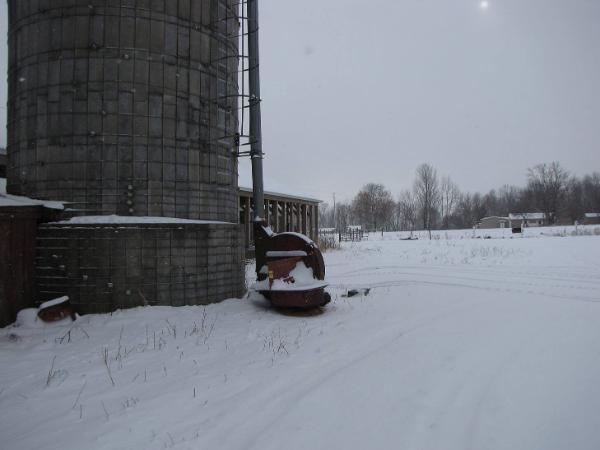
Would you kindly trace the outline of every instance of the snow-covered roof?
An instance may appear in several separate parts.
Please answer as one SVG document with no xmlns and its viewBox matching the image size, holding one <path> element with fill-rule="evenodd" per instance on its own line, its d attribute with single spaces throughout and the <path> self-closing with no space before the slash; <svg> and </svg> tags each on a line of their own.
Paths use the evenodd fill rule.
<svg viewBox="0 0 600 450">
<path fill-rule="evenodd" d="M 600 213 L 585 213 L 585 218 L 600 218 Z"/>
<path fill-rule="evenodd" d="M 542 213 L 536 212 L 534 213 L 510 213 L 509 215 L 509 219 L 514 220 L 524 219 L 525 220 L 544 220 L 546 217 L 545 213 Z"/>
<path fill-rule="evenodd" d="M 54 201 L 48 201 L 32 199 L 27 197 L 17 196 L 6 194 L 6 179 L 0 178 L 0 207 L 15 207 L 38 206 L 42 206 L 47 208 L 60 210 L 64 209 L 64 205 L 60 202 Z"/>
<path fill-rule="evenodd" d="M 497 216 L 487 216 L 489 217 L 485 217 L 479 220 L 482 220 L 480 221 L 494 219 L 505 220 L 509 220 L 509 217 Z"/>
<path fill-rule="evenodd" d="M 104 216 L 84 216 L 74 217 L 68 220 L 53 222 L 56 224 L 70 224 L 74 225 L 89 224 L 91 225 L 96 224 L 229 224 L 226 222 L 195 220 L 183 219 L 179 218 L 163 217 L 135 216 L 102 215 Z"/>
<path fill-rule="evenodd" d="M 280 192 L 268 191 L 264 190 L 264 195 L 269 196 L 287 198 L 306 202 L 315 203 L 321 203 L 321 200 L 305 196 L 290 194 Z M 241 192 L 252 193 L 254 189 L 240 185 L 239 189 Z"/>
</svg>

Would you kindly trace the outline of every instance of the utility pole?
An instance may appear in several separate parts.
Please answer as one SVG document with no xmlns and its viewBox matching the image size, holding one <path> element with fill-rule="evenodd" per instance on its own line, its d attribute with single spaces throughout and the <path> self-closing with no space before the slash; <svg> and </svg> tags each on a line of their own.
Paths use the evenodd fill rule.
<svg viewBox="0 0 600 450">
<path fill-rule="evenodd" d="M 337 230 L 336 210 L 336 195 L 334 191 L 333 196 L 333 220 L 334 228 Z"/>
</svg>

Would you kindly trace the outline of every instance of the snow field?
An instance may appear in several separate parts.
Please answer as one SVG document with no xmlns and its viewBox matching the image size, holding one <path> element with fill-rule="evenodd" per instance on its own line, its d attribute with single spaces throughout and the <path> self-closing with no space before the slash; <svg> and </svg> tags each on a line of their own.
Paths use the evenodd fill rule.
<svg viewBox="0 0 600 450">
<path fill-rule="evenodd" d="M 509 230 L 476 230 L 492 239 L 473 239 L 473 230 L 434 234 L 434 240 L 402 241 L 403 233 L 370 234 L 368 241 L 342 244 L 342 248 L 325 254 L 332 303 L 317 314 L 280 314 L 256 295 L 205 307 L 145 308 L 82 317 L 78 321 L 44 327 L 29 310 L 22 313 L 18 324 L 0 330 L 0 435 L 5 449 L 92 449 L 304 449 L 308 448 L 385 449 L 600 449 L 600 239 L 590 227 L 563 228 L 526 230 L 525 237 L 511 239 Z M 347 298 L 347 290 L 369 288 L 369 294 Z M 253 265 L 248 265 L 248 280 L 252 279 Z"/>
</svg>

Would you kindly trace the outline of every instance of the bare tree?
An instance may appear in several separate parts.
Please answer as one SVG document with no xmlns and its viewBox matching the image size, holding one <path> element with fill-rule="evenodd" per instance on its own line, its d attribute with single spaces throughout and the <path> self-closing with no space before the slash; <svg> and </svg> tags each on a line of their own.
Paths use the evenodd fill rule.
<svg viewBox="0 0 600 450">
<path fill-rule="evenodd" d="M 500 188 L 498 194 L 498 198 L 497 213 L 502 216 L 508 216 L 509 213 L 517 212 L 516 210 L 516 206 L 518 202 L 521 195 L 521 189 L 517 187 L 506 184 Z"/>
<path fill-rule="evenodd" d="M 353 210 L 361 224 L 372 230 L 386 227 L 390 222 L 394 212 L 395 203 L 390 192 L 382 184 L 372 183 L 367 183 L 359 192 L 356 196 L 353 202 Z"/>
<path fill-rule="evenodd" d="M 583 197 L 584 209 L 586 209 L 586 212 L 600 212 L 600 173 L 595 172 L 590 175 L 585 176 L 582 181 Z"/>
<path fill-rule="evenodd" d="M 424 229 L 428 230 L 431 238 L 431 230 L 434 225 L 434 222 L 440 197 L 439 188 L 439 184 L 437 176 L 437 172 L 430 164 L 422 164 L 417 168 L 416 175 L 416 179 L 414 185 L 414 191 L 417 203 L 418 210 L 421 217 Z"/>
<path fill-rule="evenodd" d="M 560 166 L 560 162 L 553 162 L 549 164 L 544 163 L 528 169 L 528 187 L 538 207 L 544 212 L 549 223 L 554 224 L 557 216 L 560 212 L 561 203 L 564 197 L 568 176 L 568 172 Z"/>
<path fill-rule="evenodd" d="M 321 204 L 321 224 L 331 224 L 341 230 L 350 225 L 359 223 L 370 229 L 394 229 L 413 230 L 421 227 L 430 231 L 440 224 L 444 228 L 470 228 L 485 216 L 540 211 L 546 214 L 550 223 L 555 222 L 559 216 L 570 221 L 580 220 L 586 212 L 600 212 L 600 173 L 596 172 L 580 177 L 570 177 L 558 162 L 531 167 L 528 171 L 527 187 L 505 185 L 496 190 L 491 190 L 485 194 L 475 193 L 461 194 L 455 183 L 447 176 L 439 180 L 435 169 L 430 164 L 423 164 L 417 168 L 413 190 L 401 193 L 398 202 L 394 203 L 389 192 L 380 184 L 370 183 L 364 186 L 351 203 L 338 203 L 334 217 L 331 205 Z"/>
<path fill-rule="evenodd" d="M 451 180 L 449 176 L 446 176 L 442 178 L 440 186 L 440 214 L 442 221 L 442 227 L 448 230 L 450 222 L 450 218 L 453 214 L 460 198 L 460 191 L 457 185 Z"/>
<path fill-rule="evenodd" d="M 333 208 L 329 206 L 328 202 L 322 202 L 319 206 L 319 224 L 321 228 L 327 228 L 334 227 L 334 212 Z"/>
<path fill-rule="evenodd" d="M 486 200 L 486 196 L 482 196 L 480 193 L 476 193 L 471 196 L 472 206 L 473 220 L 473 225 L 476 225 L 481 218 L 489 216 L 489 211 L 487 207 Z"/>
<path fill-rule="evenodd" d="M 585 211 L 584 200 L 584 192 L 582 182 L 576 177 L 572 177 L 567 182 L 565 190 L 565 204 L 564 213 L 565 217 L 569 219 L 570 222 L 574 222 L 579 220 L 584 217 Z"/>
<path fill-rule="evenodd" d="M 397 207 L 399 218 L 399 227 L 402 229 L 407 229 L 411 231 L 411 237 L 414 230 L 415 230 L 417 219 L 417 206 L 414 194 L 409 190 L 408 190 L 401 193 Z"/>
<path fill-rule="evenodd" d="M 352 223 L 353 219 L 352 214 L 352 210 L 351 205 L 342 202 L 337 204 L 336 211 L 335 226 L 338 231 L 343 231 L 347 229 Z"/>
<path fill-rule="evenodd" d="M 471 228 L 474 224 L 473 202 L 472 201 L 471 194 L 467 193 L 462 194 L 457 206 L 455 214 L 455 225 L 459 228 Z"/>
<path fill-rule="evenodd" d="M 489 216 L 496 216 L 500 215 L 500 201 L 494 189 L 493 189 L 483 196 L 483 202 L 485 206 L 486 214 Z"/>
</svg>

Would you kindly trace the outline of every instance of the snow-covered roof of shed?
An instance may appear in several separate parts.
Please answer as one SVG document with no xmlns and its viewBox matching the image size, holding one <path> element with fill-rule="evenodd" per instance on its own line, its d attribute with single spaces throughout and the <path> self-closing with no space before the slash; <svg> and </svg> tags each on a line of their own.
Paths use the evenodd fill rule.
<svg viewBox="0 0 600 450">
<path fill-rule="evenodd" d="M 269 196 L 285 198 L 313 203 L 321 203 L 322 201 L 318 199 L 312 198 L 311 197 L 285 193 L 279 192 L 269 191 L 265 190 L 264 193 L 265 196 Z M 241 192 L 252 193 L 254 189 L 244 186 L 239 186 L 239 189 Z"/>
<path fill-rule="evenodd" d="M 533 213 L 510 213 L 509 215 L 509 219 L 514 220 L 524 219 L 527 220 L 542 220 L 546 218 L 546 217 L 545 213 L 542 213 L 537 212 Z"/>
<path fill-rule="evenodd" d="M 499 216 L 487 216 L 489 217 L 484 217 L 480 219 L 481 221 L 486 220 L 494 219 L 505 220 L 509 220 L 509 217 Z"/>
<path fill-rule="evenodd" d="M 97 224 L 230 224 L 227 222 L 195 220 L 167 217 L 134 216 L 102 215 L 104 216 L 78 216 L 64 221 L 54 222 L 56 224 L 70 224 L 74 225 Z"/>
<path fill-rule="evenodd" d="M 600 213 L 585 213 L 585 217 L 588 218 L 600 218 Z"/>
<path fill-rule="evenodd" d="M 46 208 L 60 210 L 64 209 L 63 203 L 55 201 L 49 201 L 32 199 L 27 197 L 17 196 L 6 194 L 6 180 L 2 178 L 0 181 L 0 207 L 17 207 L 38 206 L 42 206 Z"/>
</svg>

